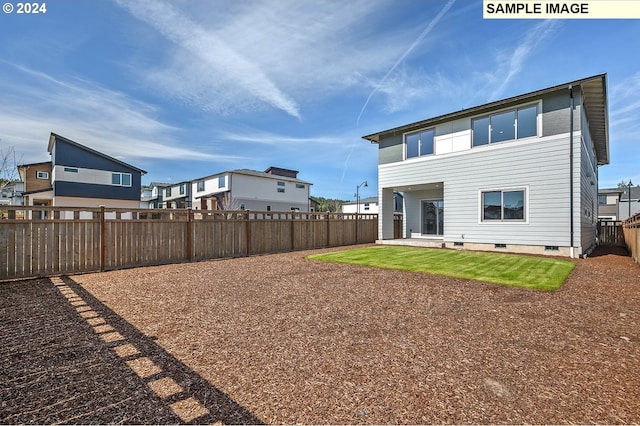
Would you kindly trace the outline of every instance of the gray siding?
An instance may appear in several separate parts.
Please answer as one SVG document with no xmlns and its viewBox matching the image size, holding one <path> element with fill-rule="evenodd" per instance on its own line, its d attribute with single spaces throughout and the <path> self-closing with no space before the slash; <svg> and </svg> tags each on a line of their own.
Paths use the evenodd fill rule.
<svg viewBox="0 0 640 426">
<path fill-rule="evenodd" d="M 390 137 L 385 138 L 379 142 L 379 164 L 385 164 L 404 160 L 403 134 L 397 134 Z"/>
<path fill-rule="evenodd" d="M 380 189 L 439 182 L 444 182 L 445 223 L 444 235 L 445 241 L 464 241 L 489 244 L 496 243 L 510 244 L 568 246 L 570 242 L 569 209 L 569 143 L 568 134 L 558 136 L 502 143 L 439 156 L 425 157 L 415 160 L 379 165 L 379 185 Z M 528 202 L 527 213 L 528 223 L 480 223 L 480 191 L 520 187 L 527 188 Z M 574 145 L 576 179 L 580 178 L 580 142 Z M 576 243 L 580 242 L 580 223 L 578 218 L 574 235 Z M 420 215 L 419 211 L 406 211 L 407 215 Z M 579 203 L 579 179 L 575 191 Z M 580 134 L 575 132 L 576 141 L 580 141 Z"/>
<path fill-rule="evenodd" d="M 548 95 L 543 98 L 542 107 L 542 136 L 548 136 L 567 133 L 570 131 L 570 122 L 569 118 L 570 102 L 570 98 L 568 88 L 566 91 L 553 93 Z M 574 131 L 580 130 L 580 101 L 581 97 L 580 92 L 576 87 L 573 91 L 575 111 L 574 112 Z"/>
<path fill-rule="evenodd" d="M 504 109 L 515 108 L 523 104 L 529 104 L 538 100 L 542 100 L 541 123 L 542 137 L 569 133 L 570 129 L 569 118 L 570 102 L 569 89 L 549 94 L 539 99 L 533 98 L 525 102 L 501 105 Z M 398 132 L 390 135 L 384 135 L 379 142 L 379 165 L 387 164 L 404 160 L 404 133 Z M 485 111 L 477 114 L 468 116 L 462 115 L 454 121 L 439 123 L 435 126 L 437 137 L 456 132 L 468 131 L 468 146 L 471 150 L 471 122 L 473 118 L 484 116 L 494 111 Z M 574 131 L 579 131 L 581 127 L 581 93 L 579 88 L 573 88 L 575 110 L 574 115 Z"/>
<path fill-rule="evenodd" d="M 596 159 L 595 149 L 588 130 L 589 128 L 583 108 L 580 117 L 584 131 L 579 143 L 580 153 L 579 161 L 580 167 L 580 175 L 575 179 L 579 181 L 580 195 L 579 201 L 580 209 L 576 212 L 579 216 L 579 221 L 581 233 L 581 239 L 579 240 L 584 250 L 587 250 L 595 244 L 597 228 L 598 205 L 597 207 L 598 183 Z"/>
</svg>

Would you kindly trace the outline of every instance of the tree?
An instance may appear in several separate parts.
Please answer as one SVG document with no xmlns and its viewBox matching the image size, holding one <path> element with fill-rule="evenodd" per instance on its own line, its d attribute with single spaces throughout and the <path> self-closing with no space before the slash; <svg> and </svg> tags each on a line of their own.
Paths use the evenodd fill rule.
<svg viewBox="0 0 640 426">
<path fill-rule="evenodd" d="M 0 144 L 0 190 L 1 190 L 10 183 L 18 180 L 19 178 L 17 167 L 18 164 L 15 150 L 13 146 L 9 146 L 8 148 L 3 148 Z"/>
</svg>

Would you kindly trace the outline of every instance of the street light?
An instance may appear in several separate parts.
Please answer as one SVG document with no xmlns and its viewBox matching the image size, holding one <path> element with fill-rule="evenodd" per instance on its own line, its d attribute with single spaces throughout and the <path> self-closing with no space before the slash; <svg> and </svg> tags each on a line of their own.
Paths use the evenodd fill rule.
<svg viewBox="0 0 640 426">
<path fill-rule="evenodd" d="M 358 185 L 357 188 L 356 193 L 357 211 L 356 213 L 359 214 L 359 191 L 360 187 L 365 186 L 363 187 L 368 187 L 368 184 L 366 180 L 365 181 Z"/>
<path fill-rule="evenodd" d="M 631 216 L 631 191 L 632 183 L 631 179 L 630 179 L 627 185 L 628 187 L 628 218 L 632 217 Z"/>
</svg>

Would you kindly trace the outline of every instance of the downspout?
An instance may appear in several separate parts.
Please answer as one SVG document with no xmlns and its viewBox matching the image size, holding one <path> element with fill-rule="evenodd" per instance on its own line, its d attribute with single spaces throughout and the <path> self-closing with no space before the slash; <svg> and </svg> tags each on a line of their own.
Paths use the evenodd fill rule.
<svg viewBox="0 0 640 426">
<path fill-rule="evenodd" d="M 575 258 L 574 251 L 574 145 L 573 139 L 574 117 L 574 100 L 573 96 L 572 85 L 569 85 L 570 107 L 570 126 L 569 130 L 570 138 L 570 157 L 569 155 L 570 163 L 570 257 Z"/>
</svg>

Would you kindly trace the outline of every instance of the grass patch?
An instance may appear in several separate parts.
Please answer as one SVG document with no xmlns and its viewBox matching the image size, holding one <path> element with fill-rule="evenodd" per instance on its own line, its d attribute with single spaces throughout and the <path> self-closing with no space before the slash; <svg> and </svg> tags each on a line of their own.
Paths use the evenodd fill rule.
<svg viewBox="0 0 640 426">
<path fill-rule="evenodd" d="M 399 246 L 376 246 L 363 248 L 307 256 L 310 259 L 415 272 L 425 273 L 480 281 L 536 290 L 556 290 L 561 286 L 575 266 L 573 262 L 551 258 L 495 253 L 436 249 Z"/>
</svg>

